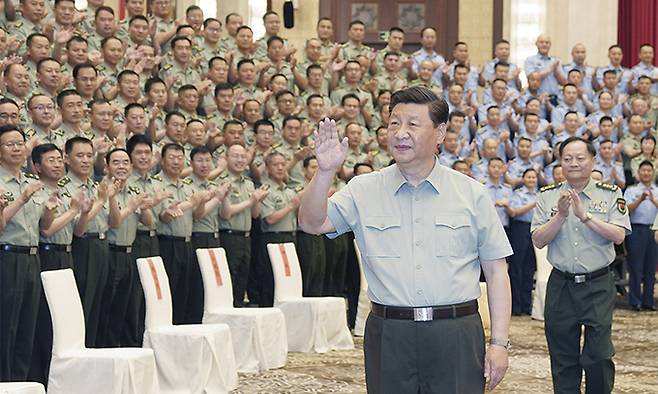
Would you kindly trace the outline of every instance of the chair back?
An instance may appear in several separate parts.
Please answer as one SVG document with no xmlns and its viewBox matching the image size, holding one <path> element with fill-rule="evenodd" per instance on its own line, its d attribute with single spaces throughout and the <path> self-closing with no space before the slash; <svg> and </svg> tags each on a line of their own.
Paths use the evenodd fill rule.
<svg viewBox="0 0 658 394">
<path fill-rule="evenodd" d="M 145 324 L 145 328 L 150 331 L 159 327 L 172 325 L 172 304 L 171 295 L 168 278 L 162 258 L 158 256 L 137 259 L 137 263 L 140 280 L 144 292 L 146 311 Z"/>
<path fill-rule="evenodd" d="M 302 298 L 302 278 L 300 266 L 294 243 L 290 243 L 268 244 L 267 247 L 268 253 L 272 267 L 275 287 L 274 296 L 274 301 L 281 301 L 289 299 Z"/>
<path fill-rule="evenodd" d="M 81 301 L 72 269 L 68 268 L 66 269 L 46 271 L 41 273 L 41 278 L 47 302 L 50 310 L 53 332 L 53 345 L 52 352 L 54 356 L 62 355 L 67 352 L 76 351 L 85 349 L 85 325 L 84 314 Z"/>
<path fill-rule="evenodd" d="M 196 249 L 196 254 L 203 281 L 204 291 L 204 313 L 216 311 L 220 309 L 233 308 L 232 281 L 225 251 L 223 248 L 210 248 L 206 249 Z"/>
</svg>

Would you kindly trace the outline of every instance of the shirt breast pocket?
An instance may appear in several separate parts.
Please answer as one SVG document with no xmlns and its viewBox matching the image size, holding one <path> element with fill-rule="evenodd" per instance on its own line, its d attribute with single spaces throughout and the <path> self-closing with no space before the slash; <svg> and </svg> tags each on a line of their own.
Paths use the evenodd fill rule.
<svg viewBox="0 0 658 394">
<path fill-rule="evenodd" d="M 396 216 L 371 216 L 364 219 L 364 234 L 366 249 L 366 256 L 370 258 L 400 258 L 398 244 L 401 240 L 402 233 L 401 226 L 401 218 Z"/>
<path fill-rule="evenodd" d="M 450 215 L 439 215 L 435 216 L 434 225 L 434 242 L 436 255 L 440 257 L 464 257 L 474 249 L 473 242 L 473 237 L 471 229 L 471 222 L 469 216 L 458 214 L 452 214 Z"/>
</svg>

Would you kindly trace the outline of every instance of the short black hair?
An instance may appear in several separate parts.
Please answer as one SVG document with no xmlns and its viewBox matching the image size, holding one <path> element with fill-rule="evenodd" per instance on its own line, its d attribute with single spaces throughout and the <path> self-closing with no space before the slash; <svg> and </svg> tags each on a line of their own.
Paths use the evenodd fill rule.
<svg viewBox="0 0 658 394">
<path fill-rule="evenodd" d="M 26 40 L 26 47 L 30 47 L 31 44 L 35 37 L 42 37 L 47 39 L 49 43 L 51 42 L 49 38 L 45 34 L 41 33 L 33 33 L 29 35 Z"/>
<path fill-rule="evenodd" d="M 241 17 L 241 18 L 243 17 L 239 14 L 234 12 L 230 12 L 232 13 L 227 14 L 225 18 L 225 23 L 228 24 L 230 18 L 234 16 Z"/>
<path fill-rule="evenodd" d="M 220 91 L 225 90 L 231 90 L 233 93 L 234 88 L 232 84 L 230 83 L 220 83 L 216 85 L 214 91 L 214 96 L 216 97 L 218 96 Z"/>
<path fill-rule="evenodd" d="M 360 162 L 358 163 L 356 163 L 353 168 L 353 171 L 355 174 L 360 167 L 365 167 L 370 168 L 373 172 L 374 170 L 374 169 L 372 165 L 368 163 Z"/>
<path fill-rule="evenodd" d="M 307 168 L 310 164 L 311 160 L 316 160 L 317 162 L 317 157 L 313 155 L 312 156 L 306 157 L 303 161 L 303 168 Z"/>
<path fill-rule="evenodd" d="M 129 26 L 132 25 L 133 22 L 137 20 L 142 20 L 146 22 L 148 24 L 149 22 L 147 18 L 143 15 L 136 15 L 132 17 L 129 22 Z"/>
<path fill-rule="evenodd" d="M 104 11 L 109 12 L 113 17 L 115 14 L 113 9 L 107 6 L 104 5 L 97 8 L 94 14 L 94 18 L 95 20 L 98 16 L 100 12 Z"/>
<path fill-rule="evenodd" d="M 275 128 L 273 123 L 268 119 L 260 119 L 256 121 L 253 126 L 253 131 L 257 134 L 260 127 L 263 126 L 269 126 L 273 128 L 274 129 Z"/>
<path fill-rule="evenodd" d="M 271 36 L 271 37 L 267 39 L 267 48 L 269 48 L 273 42 L 277 41 L 281 43 L 283 45 L 285 44 L 283 39 L 281 37 L 277 36 Z"/>
<path fill-rule="evenodd" d="M 401 28 L 397 26 L 394 26 L 389 29 L 389 34 L 395 32 L 399 32 L 403 34 L 405 34 L 404 30 Z"/>
<path fill-rule="evenodd" d="M 209 17 L 205 19 L 203 23 L 203 28 L 205 29 L 209 24 L 213 22 L 217 22 L 220 26 L 221 27 L 223 26 L 222 22 L 216 18 L 210 17 Z"/>
<path fill-rule="evenodd" d="M 172 50 L 175 49 L 175 46 L 178 41 L 187 41 L 190 45 L 191 47 L 192 43 L 191 41 L 188 37 L 182 36 L 176 36 L 171 40 L 170 45 Z"/>
<path fill-rule="evenodd" d="M 358 19 L 351 21 L 348 26 L 348 30 L 349 29 L 355 25 L 363 25 L 361 26 L 365 27 L 365 23 L 362 21 Z"/>
<path fill-rule="evenodd" d="M 241 60 L 237 63 L 236 69 L 239 70 L 242 66 L 242 65 L 246 64 L 250 64 L 255 66 L 254 60 L 246 58 Z"/>
<path fill-rule="evenodd" d="M 63 100 L 65 97 L 75 95 L 80 96 L 80 94 L 74 89 L 67 89 L 62 91 L 58 94 L 56 99 L 58 107 L 61 107 L 62 105 Z"/>
<path fill-rule="evenodd" d="M 207 154 L 212 155 L 211 151 L 209 150 L 207 146 L 203 145 L 201 145 L 193 148 L 190 153 L 190 160 L 193 160 L 196 155 L 201 154 Z"/>
<path fill-rule="evenodd" d="M 231 125 L 237 125 L 244 129 L 243 123 L 241 121 L 234 119 L 230 119 L 225 122 L 222 128 L 222 131 L 226 131 L 227 127 Z"/>
<path fill-rule="evenodd" d="M 131 163 L 132 161 L 131 157 L 130 159 L 130 155 L 128 152 L 125 148 L 116 147 L 112 149 L 105 155 L 105 161 L 107 165 L 108 163 L 109 165 L 112 154 L 116 153 L 117 152 L 125 152 L 128 156 Z"/>
<path fill-rule="evenodd" d="M 288 122 L 293 121 L 299 121 L 301 125 L 302 121 L 300 117 L 293 115 L 287 115 L 283 120 L 282 124 L 282 128 L 285 128 Z"/>
<path fill-rule="evenodd" d="M 4 134 L 15 131 L 20 133 L 24 142 L 26 139 L 25 135 L 17 126 L 10 124 L 5 124 L 7 125 L 0 126 L 0 139 L 3 134 Z"/>
<path fill-rule="evenodd" d="M 392 95 L 390 105 L 389 106 L 391 113 L 397 104 L 423 104 L 427 105 L 429 116 L 434 126 L 436 127 L 448 120 L 449 108 L 444 98 L 438 96 L 428 88 L 420 86 L 414 86 L 416 87 L 407 88 L 396 92 Z"/>
<path fill-rule="evenodd" d="M 143 110 L 145 110 L 145 108 L 142 104 L 136 102 L 130 103 L 124 107 L 124 117 L 127 117 L 129 112 L 133 109 L 135 108 L 139 108 Z"/>
<path fill-rule="evenodd" d="M 126 149 L 130 156 L 133 152 L 137 145 L 143 144 L 148 146 L 151 151 L 153 147 L 151 138 L 144 134 L 135 134 L 130 137 L 126 143 Z"/>
<path fill-rule="evenodd" d="M 608 116 L 602 116 L 599 120 L 599 124 L 600 126 L 603 122 L 608 121 L 612 123 L 613 121 L 612 117 Z"/>
<path fill-rule="evenodd" d="M 568 138 L 562 142 L 559 148 L 559 154 L 562 158 L 565 147 L 570 144 L 576 142 L 582 142 L 586 144 L 587 150 L 589 154 L 593 157 L 597 156 L 596 155 L 596 150 L 593 144 L 589 141 L 585 139 L 580 137 L 573 136 Z"/>
<path fill-rule="evenodd" d="M 80 136 L 74 136 L 66 141 L 65 146 L 65 152 L 66 154 L 70 154 L 76 144 L 87 144 L 93 148 L 93 144 L 91 140 L 87 138 Z"/>
<path fill-rule="evenodd" d="M 81 70 L 89 68 L 94 70 L 96 77 L 98 74 L 98 72 L 94 66 L 90 63 L 82 63 L 75 66 L 74 66 L 72 74 L 74 79 L 78 79 L 77 78 Z"/>
<path fill-rule="evenodd" d="M 62 156 L 63 154 L 61 149 L 54 144 L 50 143 L 46 143 L 35 146 L 32 150 L 31 155 L 31 159 L 34 164 L 41 164 L 43 155 L 46 153 L 57 150 Z"/>
<path fill-rule="evenodd" d="M 359 103 L 360 105 L 361 101 L 357 95 L 353 93 L 346 93 L 348 94 L 343 95 L 341 99 L 341 106 L 344 106 L 347 99 L 356 99 Z"/>
<path fill-rule="evenodd" d="M 55 62 L 61 67 L 61 63 L 56 59 L 51 57 L 47 57 L 42 59 L 37 62 L 37 66 L 36 68 L 37 72 L 39 72 L 42 65 L 48 61 Z"/>
<path fill-rule="evenodd" d="M 653 171 L 654 167 L 654 164 L 649 160 L 644 160 L 639 164 L 638 169 L 644 166 L 650 166 L 652 169 Z"/>
<path fill-rule="evenodd" d="M 161 152 L 161 157 L 164 158 L 169 150 L 173 150 L 183 152 L 184 154 L 184 149 L 180 144 L 176 143 L 167 143 L 162 147 Z"/>
<path fill-rule="evenodd" d="M 144 91 L 148 93 L 155 84 L 160 83 L 164 84 L 166 87 L 166 83 L 161 78 L 157 77 L 152 77 L 148 79 L 147 79 L 144 85 Z"/>
<path fill-rule="evenodd" d="M 126 76 L 136 76 L 139 80 L 139 74 L 134 71 L 130 69 L 124 69 L 118 74 L 117 78 L 117 82 L 121 82 L 122 79 Z"/>
</svg>

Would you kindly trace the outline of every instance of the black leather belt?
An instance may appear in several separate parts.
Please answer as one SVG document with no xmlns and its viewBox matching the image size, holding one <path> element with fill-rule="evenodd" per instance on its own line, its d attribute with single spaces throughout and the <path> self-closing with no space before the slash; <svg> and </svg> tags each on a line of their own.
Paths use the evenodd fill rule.
<svg viewBox="0 0 658 394">
<path fill-rule="evenodd" d="M 105 240 L 106 238 L 106 234 L 103 232 L 99 232 L 101 233 L 85 233 L 84 235 L 80 236 L 73 236 L 77 238 L 88 239 L 94 239 Z"/>
<path fill-rule="evenodd" d="M 193 232 L 192 235 L 193 238 L 197 237 L 200 238 L 211 238 L 218 239 L 219 237 L 219 232 Z"/>
<path fill-rule="evenodd" d="M 47 243 L 40 243 L 38 248 L 42 251 L 54 251 L 71 253 L 72 249 L 72 245 L 59 244 Z"/>
<path fill-rule="evenodd" d="M 38 247 L 36 246 L 21 246 L 17 245 L 3 244 L 5 245 L 0 245 L 0 250 L 6 252 L 23 254 L 32 255 L 37 255 L 38 251 Z"/>
<path fill-rule="evenodd" d="M 266 231 L 268 232 L 264 232 L 264 234 L 272 234 L 283 235 L 296 236 L 296 232 L 275 231 Z"/>
<path fill-rule="evenodd" d="M 371 311 L 375 315 L 387 319 L 394 319 L 420 321 L 430 321 L 440 319 L 457 318 L 474 314 L 478 312 L 478 305 L 477 300 L 472 300 L 464 303 L 441 306 L 415 307 L 409 307 L 387 306 L 379 304 L 373 302 Z"/>
<path fill-rule="evenodd" d="M 158 234 L 158 236 L 159 240 L 168 241 L 185 242 L 189 242 L 191 241 L 191 237 L 164 235 Z"/>
<path fill-rule="evenodd" d="M 584 283 L 605 275 L 611 271 L 610 265 L 605 267 L 600 269 L 593 272 L 580 274 L 575 274 L 561 271 L 555 268 L 553 269 L 558 275 L 575 283 Z"/>
<path fill-rule="evenodd" d="M 123 253 L 131 253 L 132 251 L 132 246 L 126 246 L 113 244 L 109 244 L 109 250 L 111 251 Z"/>
<path fill-rule="evenodd" d="M 239 236 L 245 237 L 249 237 L 250 235 L 250 231 L 245 231 L 227 230 L 221 230 L 218 232 L 222 233 Z"/>
<path fill-rule="evenodd" d="M 155 230 L 137 230 L 136 233 L 137 236 L 142 236 L 155 237 L 157 234 Z"/>
</svg>

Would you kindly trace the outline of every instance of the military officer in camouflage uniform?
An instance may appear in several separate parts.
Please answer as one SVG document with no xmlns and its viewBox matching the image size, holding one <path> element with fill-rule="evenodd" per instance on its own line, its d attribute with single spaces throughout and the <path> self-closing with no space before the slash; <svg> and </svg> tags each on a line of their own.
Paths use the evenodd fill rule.
<svg viewBox="0 0 658 394">
<path fill-rule="evenodd" d="M 86 343 L 88 347 L 97 347 L 103 343 L 103 339 L 99 337 L 100 331 L 100 315 L 108 273 L 109 251 L 106 235 L 108 228 L 108 210 L 107 199 L 110 192 L 106 183 L 100 184 L 92 180 L 94 153 L 92 142 L 87 138 L 76 136 L 67 141 L 65 147 L 65 162 L 68 168 L 68 174 L 57 183 L 64 192 L 72 196 L 81 193 L 94 202 L 88 211 L 82 211 L 75 224 L 72 245 L 74 272 L 84 311 L 86 327 Z"/>
<path fill-rule="evenodd" d="M 228 148 L 226 157 L 227 165 L 226 171 L 219 176 L 217 183 L 230 183 L 230 191 L 227 198 L 221 208 L 219 226 L 221 246 L 225 249 L 232 281 L 234 304 L 237 307 L 243 306 L 244 295 L 246 290 L 252 251 L 250 234 L 252 223 L 252 218 L 257 218 L 260 213 L 260 203 L 267 195 L 265 188 L 255 189 L 252 181 L 243 175 L 247 165 L 247 151 L 243 146 L 236 144 Z M 249 297 L 251 302 L 257 302 L 250 292 Z"/>
<path fill-rule="evenodd" d="M 261 204 L 261 233 L 260 246 L 261 253 L 257 270 L 260 286 L 260 307 L 272 307 L 274 299 L 274 282 L 273 273 L 266 245 L 273 243 L 282 243 L 291 242 L 296 243 L 297 218 L 296 212 L 299 207 L 300 199 L 297 193 L 303 191 L 303 186 L 297 185 L 295 189 L 289 188 L 285 181 L 287 176 L 287 161 L 284 155 L 275 151 L 265 158 L 268 173 L 268 177 L 262 185 L 269 186 L 268 194 Z"/>
<path fill-rule="evenodd" d="M 79 215 L 82 203 L 89 205 L 92 201 L 86 200 L 81 192 L 73 196 L 59 187 L 58 182 L 64 175 L 63 151 L 51 142 L 36 146 L 31 153 L 31 157 L 35 170 L 48 193 L 58 193 L 61 204 L 54 212 L 56 218 L 50 228 L 41 232 L 39 242 L 39 254 L 41 265 L 41 272 L 59 269 L 73 268 L 72 247 L 73 228 L 75 223 L 75 218 Z M 50 312 L 43 292 L 41 293 L 38 318 L 29 378 L 47 385 L 49 367 L 51 358 L 53 334 Z"/>
<path fill-rule="evenodd" d="M 287 185 L 294 189 L 298 186 L 303 185 L 304 181 L 303 168 L 302 161 L 312 154 L 310 147 L 306 146 L 302 147 L 300 144 L 301 138 L 301 120 L 295 116 L 290 116 L 283 119 L 282 139 L 282 143 L 273 145 L 272 149 L 277 152 L 282 154 L 287 160 L 286 171 L 288 172 Z"/>
<path fill-rule="evenodd" d="M 196 192 L 213 192 L 213 197 L 205 204 L 205 208 L 201 215 L 195 215 L 192 230 L 192 245 L 194 250 L 220 247 L 219 232 L 219 207 L 231 185 L 227 183 L 219 187 L 215 182 L 208 179 L 213 166 L 212 156 L 208 148 L 202 145 L 191 150 L 190 155 L 192 174 L 185 179 L 190 182 L 191 188 Z M 189 294 L 190 304 L 193 309 L 192 313 L 195 320 L 201 321 L 203 316 L 204 295 L 203 284 L 200 269 L 196 258 L 195 263 L 190 269 L 190 290 Z"/>
<path fill-rule="evenodd" d="M 152 211 L 152 199 L 148 194 L 137 187 L 128 185 L 128 179 L 131 174 L 131 159 L 127 151 L 122 148 L 114 148 L 105 155 L 107 178 L 113 182 L 114 192 L 109 195 L 109 223 L 108 240 L 110 253 L 108 282 L 105 290 L 103 306 L 101 316 L 101 329 L 106 331 L 100 336 L 105 339 L 105 346 L 112 347 L 127 346 L 131 343 L 122 343 L 122 334 L 128 329 L 127 314 L 129 310 L 129 305 L 133 300 L 132 296 L 134 283 L 139 280 L 134 258 L 132 254 L 132 247 L 136 234 L 138 221 L 147 226 L 152 225 L 154 221 Z"/>
<path fill-rule="evenodd" d="M 615 258 L 614 244 L 621 244 L 631 228 L 625 200 L 617 186 L 595 181 L 589 178 L 595 163 L 595 148 L 591 143 L 578 137 L 570 137 L 560 145 L 561 164 L 565 170 L 566 182 L 543 187 L 537 199 L 531 228 L 533 244 L 540 249 L 548 245 L 548 260 L 553 266 L 546 290 L 545 329 L 551 361 L 554 392 L 580 392 L 583 368 L 586 376 L 586 391 L 593 393 L 610 393 L 613 389 L 615 369 L 612 359 L 614 352 L 611 336 L 612 315 L 615 302 L 615 278 L 609 266 Z M 582 331 L 585 337 L 584 346 L 581 351 L 580 340 Z"/>
<path fill-rule="evenodd" d="M 57 208 L 49 201 L 49 196 L 42 188 L 42 183 L 38 180 L 38 176 L 20 172 L 26 160 L 25 137 L 15 126 L 4 126 L 0 131 L 0 179 L 5 192 L 4 198 L 9 204 L 3 212 L 6 225 L 0 235 L 0 312 L 0 381 L 26 381 L 32 355 L 34 338 L 39 306 L 39 297 L 41 289 L 39 257 L 38 253 L 39 231 L 50 227 L 54 216 L 52 209 Z"/>
<path fill-rule="evenodd" d="M 338 54 L 339 58 L 346 60 L 355 60 L 358 55 L 364 55 L 369 57 L 372 49 L 362 43 L 365 36 L 365 25 L 361 20 L 350 21 L 348 33 L 349 41 L 341 45 Z"/>
<path fill-rule="evenodd" d="M 61 150 L 63 150 L 66 141 L 63 130 L 53 130 L 49 128 L 55 117 L 55 107 L 52 99 L 45 95 L 38 94 L 31 97 L 28 101 L 27 105 L 30 117 L 32 120 L 32 127 L 25 129 L 26 138 L 30 139 L 35 138 L 37 142 L 42 144 L 51 143 Z"/>
<path fill-rule="evenodd" d="M 196 194 L 192 188 L 190 179 L 180 179 L 180 174 L 184 166 L 184 151 L 182 146 L 174 143 L 168 143 L 162 149 L 161 172 L 153 176 L 155 190 L 170 192 L 170 197 L 162 202 L 156 211 L 159 219 L 157 230 L 159 241 L 160 255 L 163 259 L 168 276 L 172 297 L 174 324 L 199 323 L 199 321 L 193 321 L 193 307 L 189 301 L 190 267 L 194 262 L 194 252 L 191 241 L 193 222 L 193 216 L 203 212 L 207 199 L 207 194 Z"/>
<path fill-rule="evenodd" d="M 192 43 L 190 39 L 186 37 L 178 36 L 171 40 L 171 46 L 173 57 L 173 61 L 163 65 L 160 76 L 163 80 L 167 81 L 169 77 L 175 76 L 175 82 L 169 88 L 176 92 L 182 86 L 188 84 L 194 84 L 201 79 L 198 70 L 192 67 Z"/>
</svg>

